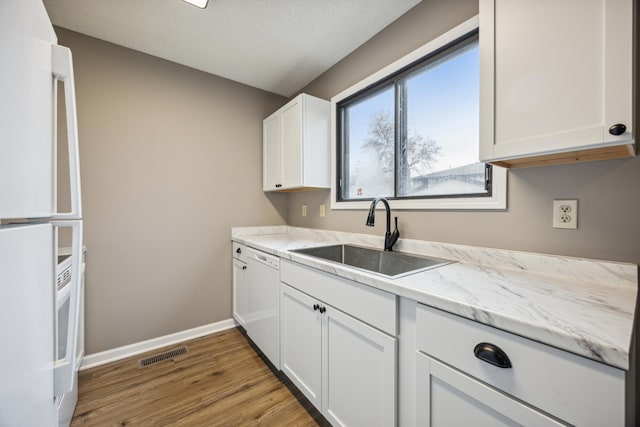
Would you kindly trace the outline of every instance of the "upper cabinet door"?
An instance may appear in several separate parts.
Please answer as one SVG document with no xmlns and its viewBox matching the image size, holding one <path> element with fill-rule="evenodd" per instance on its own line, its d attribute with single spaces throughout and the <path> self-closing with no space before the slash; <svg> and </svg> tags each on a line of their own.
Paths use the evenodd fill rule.
<svg viewBox="0 0 640 427">
<path fill-rule="evenodd" d="M 301 97 L 295 99 L 282 110 L 282 134 L 283 174 L 283 188 L 293 188 L 303 186 L 303 161 L 302 157 L 303 143 L 303 136 L 302 132 L 303 120 L 303 100 Z"/>
<path fill-rule="evenodd" d="M 54 148 L 52 46 L 57 40 L 43 5 L 40 1 L 12 1 L 0 1 L 0 54 L 2 65 L 2 75 L 0 82 L 0 170 L 0 219 L 43 217 L 50 216 L 54 210 Z"/>
<path fill-rule="evenodd" d="M 573 0 L 551 1 L 509 0 L 480 0 L 481 98 L 481 159 L 505 166 L 527 166 L 620 157 L 633 155 L 633 80 L 633 0 Z"/>
<path fill-rule="evenodd" d="M 279 115 L 272 115 L 263 121 L 263 191 L 272 191 L 278 188 L 282 183 L 282 150 L 281 137 L 282 133 L 281 124 L 281 120 Z"/>
</svg>

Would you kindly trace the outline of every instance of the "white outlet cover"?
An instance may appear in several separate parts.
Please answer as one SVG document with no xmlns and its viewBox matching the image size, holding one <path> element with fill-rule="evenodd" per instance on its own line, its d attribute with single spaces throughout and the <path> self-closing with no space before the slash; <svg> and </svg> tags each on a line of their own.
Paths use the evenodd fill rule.
<svg viewBox="0 0 640 427">
<path fill-rule="evenodd" d="M 553 228 L 570 229 L 577 229 L 578 221 L 578 200 L 553 200 Z"/>
</svg>

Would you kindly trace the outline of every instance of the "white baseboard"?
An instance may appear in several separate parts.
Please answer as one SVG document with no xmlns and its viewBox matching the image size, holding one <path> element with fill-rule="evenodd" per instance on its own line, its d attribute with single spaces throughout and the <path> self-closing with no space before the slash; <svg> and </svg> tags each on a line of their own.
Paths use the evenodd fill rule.
<svg viewBox="0 0 640 427">
<path fill-rule="evenodd" d="M 152 350 L 189 340 L 236 327 L 238 324 L 232 319 L 228 319 L 222 321 L 163 336 L 140 342 L 97 353 L 85 356 L 83 359 L 80 370 L 92 368 L 116 361 Z"/>
</svg>

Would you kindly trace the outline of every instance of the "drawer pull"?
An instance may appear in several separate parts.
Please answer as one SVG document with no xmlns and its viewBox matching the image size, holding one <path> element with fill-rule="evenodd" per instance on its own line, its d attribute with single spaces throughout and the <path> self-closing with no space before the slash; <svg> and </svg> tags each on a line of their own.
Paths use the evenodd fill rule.
<svg viewBox="0 0 640 427">
<path fill-rule="evenodd" d="M 615 124 L 609 128 L 609 133 L 612 135 L 617 136 L 621 135 L 626 132 L 626 126 L 623 124 Z"/>
<path fill-rule="evenodd" d="M 498 367 L 503 368 L 511 368 L 512 365 L 506 353 L 501 349 L 495 345 L 490 343 L 483 342 L 476 345 L 474 349 L 474 355 L 479 359 Z"/>
</svg>

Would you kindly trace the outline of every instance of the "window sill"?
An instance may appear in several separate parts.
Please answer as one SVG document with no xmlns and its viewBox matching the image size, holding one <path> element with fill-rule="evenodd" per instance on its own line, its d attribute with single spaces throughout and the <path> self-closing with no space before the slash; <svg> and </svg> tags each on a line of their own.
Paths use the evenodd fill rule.
<svg viewBox="0 0 640 427">
<path fill-rule="evenodd" d="M 494 166 L 493 173 L 493 195 L 490 197 L 474 197 L 466 198 L 462 197 L 452 198 L 428 199 L 398 200 L 389 200 L 390 207 L 395 210 L 504 210 L 507 206 L 507 169 Z M 371 203 L 370 201 L 362 201 L 342 202 L 336 201 L 337 196 L 335 186 L 331 187 L 331 210 L 368 210 Z"/>
</svg>

